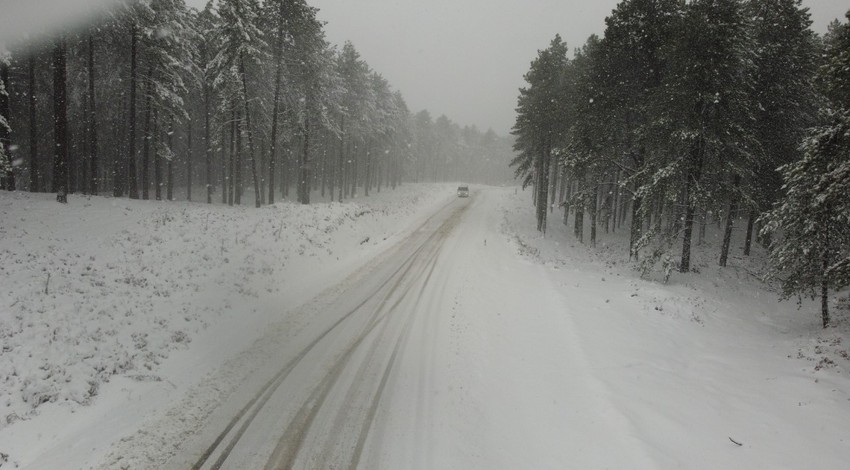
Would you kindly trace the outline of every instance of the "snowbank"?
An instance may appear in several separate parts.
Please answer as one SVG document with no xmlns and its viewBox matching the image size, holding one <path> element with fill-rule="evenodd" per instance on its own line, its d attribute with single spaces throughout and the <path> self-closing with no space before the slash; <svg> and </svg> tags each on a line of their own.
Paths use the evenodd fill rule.
<svg viewBox="0 0 850 470">
<path fill-rule="evenodd" d="M 353 202 L 301 205 L 285 202 L 257 209 L 186 203 L 138 201 L 100 197 L 70 197 L 68 205 L 58 205 L 50 194 L 0 193 L 0 351 L 0 432 L 21 420 L 31 420 L 48 404 L 72 412 L 94 401 L 104 383 L 117 374 L 142 382 L 162 380 L 158 368 L 177 350 L 187 350 L 210 330 L 236 337 L 236 344 L 216 354 L 223 356 L 234 353 L 288 306 L 279 304 L 271 308 L 259 300 L 300 289 L 310 277 L 344 275 L 417 217 L 454 194 L 448 185 L 408 185 Z M 0 451 L 14 454 L 14 449 L 0 447 Z"/>
<path fill-rule="evenodd" d="M 850 329 L 846 305 L 834 305 L 838 327 L 821 330 L 818 304 L 804 300 L 799 308 L 795 301 L 778 302 L 779 294 L 761 279 L 764 257 L 758 249 L 750 259 L 733 252 L 728 269 L 717 266 L 721 233 L 710 227 L 705 245 L 694 247 L 694 263 L 699 273 L 673 274 L 666 285 L 662 273 L 655 272 L 646 279 L 628 259 L 627 226 L 618 234 L 600 234 L 597 250 L 581 244 L 573 237 L 572 217 L 568 228 L 563 225 L 557 212 L 553 214 L 545 238 L 535 231 L 536 223 L 526 194 L 503 193 L 503 234 L 514 242 L 518 254 L 549 267 L 551 276 L 569 309 L 561 313 L 574 321 L 578 343 L 617 414 L 627 417 L 633 435 L 641 441 L 657 468 L 806 468 L 817 469 L 844 468 L 850 452 L 846 431 L 850 416 L 850 361 L 847 354 Z M 745 234 L 736 231 L 732 246 L 739 251 Z"/>
</svg>

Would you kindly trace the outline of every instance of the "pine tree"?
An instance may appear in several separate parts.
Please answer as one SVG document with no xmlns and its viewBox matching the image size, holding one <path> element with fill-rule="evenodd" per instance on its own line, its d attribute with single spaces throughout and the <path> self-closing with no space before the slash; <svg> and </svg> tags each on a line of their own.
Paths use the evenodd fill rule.
<svg viewBox="0 0 850 470">
<path fill-rule="evenodd" d="M 720 201 L 723 194 L 732 202 L 748 195 L 740 191 L 740 180 L 751 173 L 759 148 L 753 132 L 751 46 L 742 5 L 736 0 L 696 0 L 688 4 L 680 25 L 679 37 L 672 55 L 671 69 L 665 84 L 671 100 L 664 107 L 662 122 L 671 126 L 667 130 L 672 137 L 667 153 L 670 157 L 664 164 L 652 165 L 657 169 L 649 184 L 662 188 L 666 185 L 681 189 L 681 203 L 684 210 L 680 272 L 690 272 L 691 245 L 696 208 L 706 205 L 707 201 Z M 727 234 L 731 231 L 731 213 L 727 213 Z"/>
<path fill-rule="evenodd" d="M 776 168 L 801 159 L 799 144 L 803 138 L 805 130 L 815 124 L 815 106 L 817 99 L 812 84 L 818 55 L 815 35 L 810 28 L 812 22 L 808 10 L 802 7 L 801 0 L 751 0 L 746 4 L 753 37 L 755 52 L 754 88 L 756 104 L 754 130 L 764 153 L 756 163 L 752 178 L 745 182 L 754 205 L 748 208 L 750 212 L 744 249 L 745 256 L 750 254 L 755 219 L 759 213 L 770 208 L 781 194 L 782 177 Z"/>
<path fill-rule="evenodd" d="M 214 190 L 213 177 L 213 154 L 212 125 L 211 121 L 213 109 L 214 90 L 212 84 L 213 77 L 210 65 L 215 48 L 213 34 L 217 18 L 214 12 L 211 0 L 209 0 L 204 9 L 197 14 L 195 24 L 197 43 L 195 58 L 196 58 L 197 78 L 200 83 L 203 104 L 204 140 L 205 182 L 207 203 L 211 204 Z M 219 144 L 223 149 L 224 145 L 223 139 Z M 222 191 L 224 195 L 224 185 L 222 180 Z"/>
<path fill-rule="evenodd" d="M 14 177 L 14 169 L 11 160 L 10 143 L 11 128 L 9 121 L 11 115 L 10 108 L 10 101 L 8 92 L 9 86 L 9 58 L 6 52 L 0 49 L 0 190 L 15 190 Z"/>
<path fill-rule="evenodd" d="M 340 99 L 340 118 L 341 150 L 339 154 L 338 169 L 340 175 L 339 182 L 339 198 L 353 196 L 352 181 L 356 181 L 356 157 L 351 154 L 352 145 L 364 135 L 366 107 L 370 92 L 368 80 L 369 67 L 350 42 L 346 42 L 339 54 L 336 61 L 336 70 L 341 80 L 342 92 Z"/>
<path fill-rule="evenodd" d="M 161 140 L 157 138 L 156 131 L 150 131 L 150 125 L 155 129 L 164 129 L 169 137 L 173 131 L 173 121 L 177 119 L 184 120 L 188 118 L 183 97 L 188 93 L 184 78 L 191 73 L 193 51 L 190 38 L 193 33 L 188 23 L 189 19 L 183 0 L 151 0 L 150 9 L 143 24 L 142 39 L 147 72 L 144 77 L 146 94 L 146 126 L 148 133 L 146 140 L 153 140 L 150 145 L 153 150 L 155 172 L 154 185 L 156 199 L 161 201 L 163 185 L 168 190 L 168 179 L 173 180 L 172 169 L 174 155 L 170 145 L 157 145 Z M 166 168 L 166 181 L 163 181 L 163 158 Z M 151 115 L 153 112 L 154 122 L 148 126 L 147 122 Z M 157 122 L 157 116 L 161 116 L 165 123 Z M 147 191 L 147 185 L 143 185 L 143 191 Z"/>
<path fill-rule="evenodd" d="M 786 195 L 779 205 L 763 217 L 763 234 L 778 237 L 770 249 L 773 276 L 780 280 L 785 297 L 808 295 L 821 298 L 821 318 L 824 329 L 830 325 L 829 292 L 850 285 L 850 22 L 833 26 L 825 41 L 825 62 L 818 73 L 827 103 L 821 110 L 823 124 L 812 129 L 803 144 L 803 159 L 781 167 Z"/>
<path fill-rule="evenodd" d="M 311 6 L 299 11 L 300 16 L 294 18 L 291 24 L 292 43 L 290 50 L 294 65 L 289 68 L 294 102 L 292 113 L 296 127 L 295 133 L 300 135 L 302 143 L 299 156 L 296 187 L 299 203 L 310 204 L 310 193 L 317 165 L 313 158 L 312 149 L 316 146 L 321 130 L 331 126 L 331 114 L 339 114 L 333 111 L 337 106 L 334 102 L 336 81 L 335 71 L 336 59 L 334 51 L 330 48 L 325 38 L 321 23 L 316 16 L 317 10 Z"/>
<path fill-rule="evenodd" d="M 130 16 L 129 20 L 130 40 L 130 54 L 129 105 L 129 129 L 127 163 L 129 199 L 139 199 L 138 182 L 138 174 L 136 164 L 136 112 L 138 83 L 139 79 L 138 70 L 138 45 L 139 29 L 135 18 Z M 121 196 L 122 188 L 120 181 L 122 175 L 114 174 L 113 196 L 117 197 Z"/>
<path fill-rule="evenodd" d="M 53 81 L 54 93 L 53 97 L 54 109 L 54 149 L 52 191 L 58 193 L 60 202 L 64 200 L 64 196 L 69 192 L 69 160 L 68 143 L 67 80 L 66 59 L 67 55 L 65 39 L 60 38 L 55 41 L 53 52 Z"/>
<path fill-rule="evenodd" d="M 260 207 L 260 187 L 255 158 L 248 83 L 248 68 L 263 59 L 265 44 L 262 31 L 258 28 L 258 4 L 249 0 L 222 0 L 218 6 L 220 21 L 214 33 L 218 40 L 217 52 L 211 61 L 209 67 L 213 71 L 214 83 L 222 95 L 231 96 L 241 105 L 244 118 L 239 120 L 238 136 L 245 134 L 248 140 L 249 156 L 255 191 L 255 206 Z M 237 196 L 241 195 L 241 177 L 237 176 Z M 242 169 L 238 166 L 237 171 Z"/>
<path fill-rule="evenodd" d="M 38 192 L 42 191 L 38 155 L 37 123 L 36 100 L 37 90 L 36 90 L 35 67 L 36 60 L 35 53 L 32 53 L 27 61 L 28 100 L 29 124 L 29 141 L 30 145 L 29 168 L 29 174 L 30 178 L 29 187 L 30 192 Z"/>
<path fill-rule="evenodd" d="M 89 180 L 89 188 L 90 194 L 97 195 L 99 191 L 99 185 L 98 172 L 99 168 L 98 153 L 98 132 L 97 115 L 95 91 L 96 86 L 95 84 L 94 37 L 94 32 L 89 32 L 88 37 L 88 99 L 89 114 L 88 119 L 90 157 Z"/>
<path fill-rule="evenodd" d="M 615 159 L 611 163 L 624 173 L 624 188 L 631 187 L 632 196 L 629 256 L 637 260 L 640 248 L 659 234 L 643 232 L 643 222 L 651 213 L 653 200 L 664 199 L 667 194 L 647 177 L 665 163 L 662 149 L 671 134 L 667 131 L 658 129 L 663 122 L 661 111 L 666 106 L 664 81 L 670 72 L 670 48 L 677 41 L 684 7 L 680 0 L 631 0 L 620 2 L 607 21 L 598 61 L 603 73 L 598 74 L 600 79 L 596 86 L 599 90 L 593 107 L 607 116 L 609 134 L 618 139 L 607 152 L 624 156 L 623 160 Z"/>
<path fill-rule="evenodd" d="M 512 133 L 517 137 L 515 149 L 520 154 L 511 164 L 517 167 L 517 176 L 523 176 L 523 188 L 533 182 L 535 186 L 535 201 L 537 217 L 537 230 L 546 233 L 546 211 L 549 182 L 549 170 L 552 159 L 552 152 L 565 138 L 568 126 L 564 88 L 566 84 L 567 54 L 567 46 L 557 34 L 547 49 L 539 51 L 529 70 L 524 77 L 529 86 L 521 89 L 518 100 L 517 117 Z"/>
<path fill-rule="evenodd" d="M 603 94 L 600 86 L 606 74 L 601 57 L 601 47 L 599 39 L 595 36 L 591 36 L 581 50 L 577 51 L 574 59 L 571 64 L 571 85 L 570 89 L 572 114 L 583 116 L 578 120 L 573 120 L 570 130 L 569 142 L 561 152 L 564 165 L 577 183 L 578 190 L 571 195 L 570 205 L 575 208 L 576 215 L 574 232 L 579 241 L 583 242 L 585 210 L 589 213 L 591 234 L 590 245 L 595 247 L 597 235 L 597 197 L 601 185 L 609 166 L 608 159 L 604 157 L 612 146 L 612 137 L 608 127 L 608 109 L 604 105 Z"/>
<path fill-rule="evenodd" d="M 430 113 L 426 110 L 421 110 L 413 118 L 413 140 L 412 149 L 415 162 L 415 175 L 412 181 L 417 182 L 425 181 L 426 176 L 426 166 L 429 160 L 435 153 L 434 125 Z"/>
</svg>

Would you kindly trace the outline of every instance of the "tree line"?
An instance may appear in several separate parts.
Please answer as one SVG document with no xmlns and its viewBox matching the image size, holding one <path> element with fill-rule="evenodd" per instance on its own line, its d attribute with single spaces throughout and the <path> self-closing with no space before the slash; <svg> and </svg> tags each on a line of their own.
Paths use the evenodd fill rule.
<svg viewBox="0 0 850 470">
<path fill-rule="evenodd" d="M 519 96 L 514 134 L 516 155 L 512 165 L 525 186 L 533 185 L 538 231 L 546 231 L 548 214 L 558 203 L 566 225 L 572 213 L 575 236 L 583 242 L 585 217 L 589 218 L 591 246 L 597 244 L 597 226 L 608 232 L 623 228 L 629 231 L 629 256 L 648 271 L 660 263 L 669 277 L 670 271 L 690 272 L 692 243 L 703 244 L 707 223 L 717 223 L 723 233 L 718 255 L 719 266 L 727 266 L 736 223 L 746 223 L 743 254 L 749 257 L 754 240 L 769 248 L 773 276 L 780 281 L 785 296 L 804 295 L 821 296 L 823 326 L 829 325 L 828 292 L 850 285 L 850 23 L 834 21 L 823 38 L 812 31 L 810 15 L 798 0 L 622 0 L 607 20 L 603 37 L 593 36 L 569 58 L 567 46 L 558 35 L 532 62 Z"/>
<path fill-rule="evenodd" d="M 316 9 L 303 0 L 211 0 L 202 11 L 187 7 L 182 0 L 132 0 L 110 10 L 93 24 L 50 37 L 30 38 L 0 54 L 0 189 L 39 192 L 102 194 L 139 199 L 173 200 L 184 190 L 186 199 L 239 205 L 252 196 L 255 207 L 295 194 L 296 201 L 309 204 L 312 191 L 339 201 L 406 181 L 461 180 L 494 184 L 511 177 L 504 169 L 511 153 L 511 139 L 454 123 L 444 115 L 433 120 L 427 111 L 411 114 L 401 93 L 364 61 L 351 42 L 338 47 L 328 43 Z"/>
</svg>

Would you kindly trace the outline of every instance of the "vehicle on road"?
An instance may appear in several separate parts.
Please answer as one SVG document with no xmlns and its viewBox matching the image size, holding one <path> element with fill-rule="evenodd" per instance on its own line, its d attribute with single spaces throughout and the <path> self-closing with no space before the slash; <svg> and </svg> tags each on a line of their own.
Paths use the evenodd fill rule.
<svg viewBox="0 0 850 470">
<path fill-rule="evenodd" d="M 457 190 L 457 195 L 462 198 L 469 197 L 469 190 L 468 186 L 459 186 Z"/>
</svg>

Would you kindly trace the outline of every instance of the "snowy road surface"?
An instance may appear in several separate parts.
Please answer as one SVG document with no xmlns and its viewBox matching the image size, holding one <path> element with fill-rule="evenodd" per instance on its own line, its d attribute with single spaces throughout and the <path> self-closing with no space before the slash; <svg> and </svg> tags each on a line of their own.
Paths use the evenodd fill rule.
<svg viewBox="0 0 850 470">
<path fill-rule="evenodd" d="M 569 324 L 537 325 L 543 309 L 561 308 L 542 266 L 522 261 L 511 244 L 498 234 L 501 214 L 493 196 L 478 191 L 470 198 L 451 201 L 422 224 L 409 237 L 303 308 L 313 311 L 308 324 L 274 356 L 270 363 L 215 413 L 204 428 L 168 466 L 175 468 L 560 468 L 568 461 L 585 468 L 599 468 L 627 461 L 647 469 L 646 458 L 629 436 L 626 421 L 608 406 L 596 382 L 586 373 L 581 351 L 571 345 Z M 609 437 L 605 447 L 591 440 L 601 434 Z M 567 376 L 572 384 L 565 395 L 561 385 Z"/>
<path fill-rule="evenodd" d="M 640 279 L 617 247 L 593 251 L 575 242 L 570 228 L 554 224 L 544 239 L 534 228 L 533 214 L 523 211 L 529 196 L 510 188 L 474 188 L 469 200 L 450 197 L 452 188 L 410 189 L 432 191 L 425 199 L 407 198 L 407 216 L 380 204 L 360 217 L 342 217 L 350 227 L 326 234 L 338 219 L 321 215 L 344 206 L 320 207 L 312 219 L 330 225 L 304 223 L 305 254 L 287 258 L 280 274 L 238 278 L 248 272 L 221 265 L 226 282 L 201 291 L 193 301 L 215 301 L 215 287 L 226 297 L 220 321 L 147 375 L 114 375 L 89 407 L 52 402 L 30 418 L 0 431 L 0 451 L 12 454 L 12 469 L 257 469 L 270 468 L 451 469 L 676 468 L 699 469 L 843 469 L 850 454 L 846 430 L 850 415 L 845 342 L 818 338 L 817 318 L 799 314 L 794 304 L 782 303 L 764 285 L 725 270 L 678 277 L 668 285 Z M 265 235 L 230 252 L 234 264 L 243 257 L 249 266 L 294 242 L 276 238 L 278 212 L 271 212 Z M 264 293 L 254 298 L 223 289 L 234 283 Z M 822 366 L 811 353 L 836 358 L 832 367 Z M 169 235 L 192 228 L 175 222 Z M 252 232 L 256 223 L 228 223 Z M 220 244 L 216 235 L 211 246 L 217 254 Z M 200 208 L 176 208 L 191 215 Z"/>
</svg>

